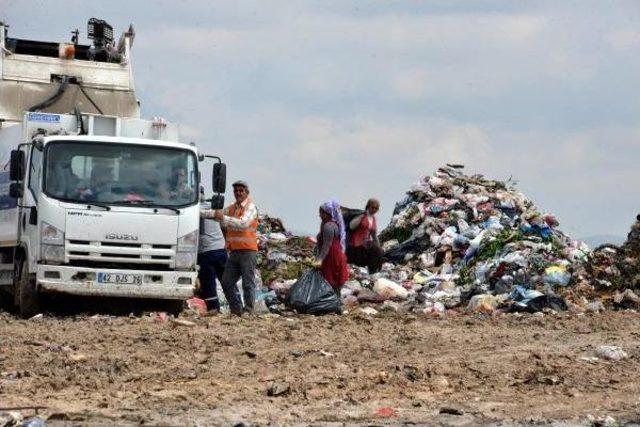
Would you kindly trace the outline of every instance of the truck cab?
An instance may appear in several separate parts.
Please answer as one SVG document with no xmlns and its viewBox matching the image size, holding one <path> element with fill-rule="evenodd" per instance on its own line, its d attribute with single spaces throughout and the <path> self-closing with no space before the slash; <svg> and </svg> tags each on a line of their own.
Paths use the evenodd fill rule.
<svg viewBox="0 0 640 427">
<path fill-rule="evenodd" d="M 179 127 L 160 118 L 146 120 L 139 118 L 139 105 L 134 94 L 130 58 L 133 31 L 124 34 L 117 48 L 107 44 L 104 55 L 76 58 L 67 52 L 63 58 L 36 55 L 44 42 L 14 41 L 8 44 L 5 29 L 0 25 L 1 71 L 0 89 L 15 96 L 3 98 L 0 108 L 0 146 L 3 151 L 5 170 L 0 175 L 0 282 L 9 288 L 23 316 L 37 313 L 42 292 L 56 292 L 76 295 L 163 299 L 180 302 L 193 295 L 196 284 L 200 202 L 201 162 L 210 156 L 216 160 L 212 178 L 217 195 L 213 197 L 212 208 L 222 207 L 226 168 L 218 157 L 200 154 L 195 145 L 180 142 Z M 74 90 L 85 99 L 82 103 L 64 98 Z"/>
</svg>

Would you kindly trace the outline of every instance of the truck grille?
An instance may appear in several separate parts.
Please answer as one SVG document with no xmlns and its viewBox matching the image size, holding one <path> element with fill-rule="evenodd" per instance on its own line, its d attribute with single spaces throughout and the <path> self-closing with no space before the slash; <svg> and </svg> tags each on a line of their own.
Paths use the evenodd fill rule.
<svg viewBox="0 0 640 427">
<path fill-rule="evenodd" d="M 66 255 L 71 265 L 77 266 L 111 268 L 123 268 L 128 265 L 138 269 L 144 263 L 145 268 L 165 270 L 171 268 L 174 264 L 175 245 L 160 245 L 148 244 L 93 241 L 79 240 L 66 240 Z"/>
<path fill-rule="evenodd" d="M 172 271 L 173 269 L 167 264 L 147 264 L 137 263 L 115 262 L 110 262 L 87 260 L 70 259 L 68 265 L 75 267 L 98 269 L 130 270 L 137 270 L 142 269 L 152 271 Z"/>
</svg>

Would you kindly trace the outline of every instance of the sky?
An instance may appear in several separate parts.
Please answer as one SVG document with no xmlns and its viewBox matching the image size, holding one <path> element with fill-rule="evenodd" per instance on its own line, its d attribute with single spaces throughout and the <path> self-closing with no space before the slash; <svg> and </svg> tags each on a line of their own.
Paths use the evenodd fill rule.
<svg viewBox="0 0 640 427">
<path fill-rule="evenodd" d="M 86 21 L 93 16 L 108 21 L 118 35 L 133 23 L 136 33 L 132 59 L 137 94 L 145 117 L 161 116 L 181 124 L 185 141 L 194 141 L 205 153 L 220 155 L 227 164 L 229 182 L 243 178 L 250 183 L 253 198 L 262 211 L 282 218 L 289 229 L 313 232 L 319 227 L 317 207 L 331 197 L 350 207 L 363 206 L 369 196 L 382 200 L 379 224 L 386 225 L 395 205 L 413 182 L 448 162 L 466 164 L 466 171 L 497 179 L 515 178 L 519 187 L 541 210 L 556 213 L 563 231 L 577 239 L 595 235 L 625 236 L 640 207 L 640 27 L 640 1 L 559 0 L 511 1 L 486 0 L 378 1 L 199 1 L 58 1 L 0 0 L 0 19 L 10 25 L 10 36 L 50 41 L 67 41 L 72 30 L 79 27 L 81 42 L 86 42 Z"/>
</svg>

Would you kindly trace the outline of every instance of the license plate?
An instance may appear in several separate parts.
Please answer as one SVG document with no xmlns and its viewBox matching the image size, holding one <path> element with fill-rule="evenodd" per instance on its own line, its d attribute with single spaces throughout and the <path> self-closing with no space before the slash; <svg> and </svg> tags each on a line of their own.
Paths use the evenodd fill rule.
<svg viewBox="0 0 640 427">
<path fill-rule="evenodd" d="M 97 276 L 97 283 L 121 284 L 125 284 L 140 285 L 142 282 L 142 276 L 138 274 L 112 273 L 107 273 L 99 272 Z"/>
</svg>

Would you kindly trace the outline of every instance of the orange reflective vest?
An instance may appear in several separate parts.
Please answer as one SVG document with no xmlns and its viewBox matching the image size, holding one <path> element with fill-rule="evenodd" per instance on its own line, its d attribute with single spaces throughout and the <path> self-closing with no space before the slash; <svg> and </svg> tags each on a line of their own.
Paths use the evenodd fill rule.
<svg viewBox="0 0 640 427">
<path fill-rule="evenodd" d="M 258 220 L 256 217 L 252 222 L 249 228 L 242 230 L 238 230 L 228 227 L 225 234 L 226 242 L 226 248 L 231 251 L 236 250 L 247 250 L 258 251 L 258 246 L 257 235 L 256 231 L 258 227 Z M 241 218 L 244 213 L 244 207 L 233 204 L 227 208 L 228 215 L 237 218 Z"/>
</svg>

